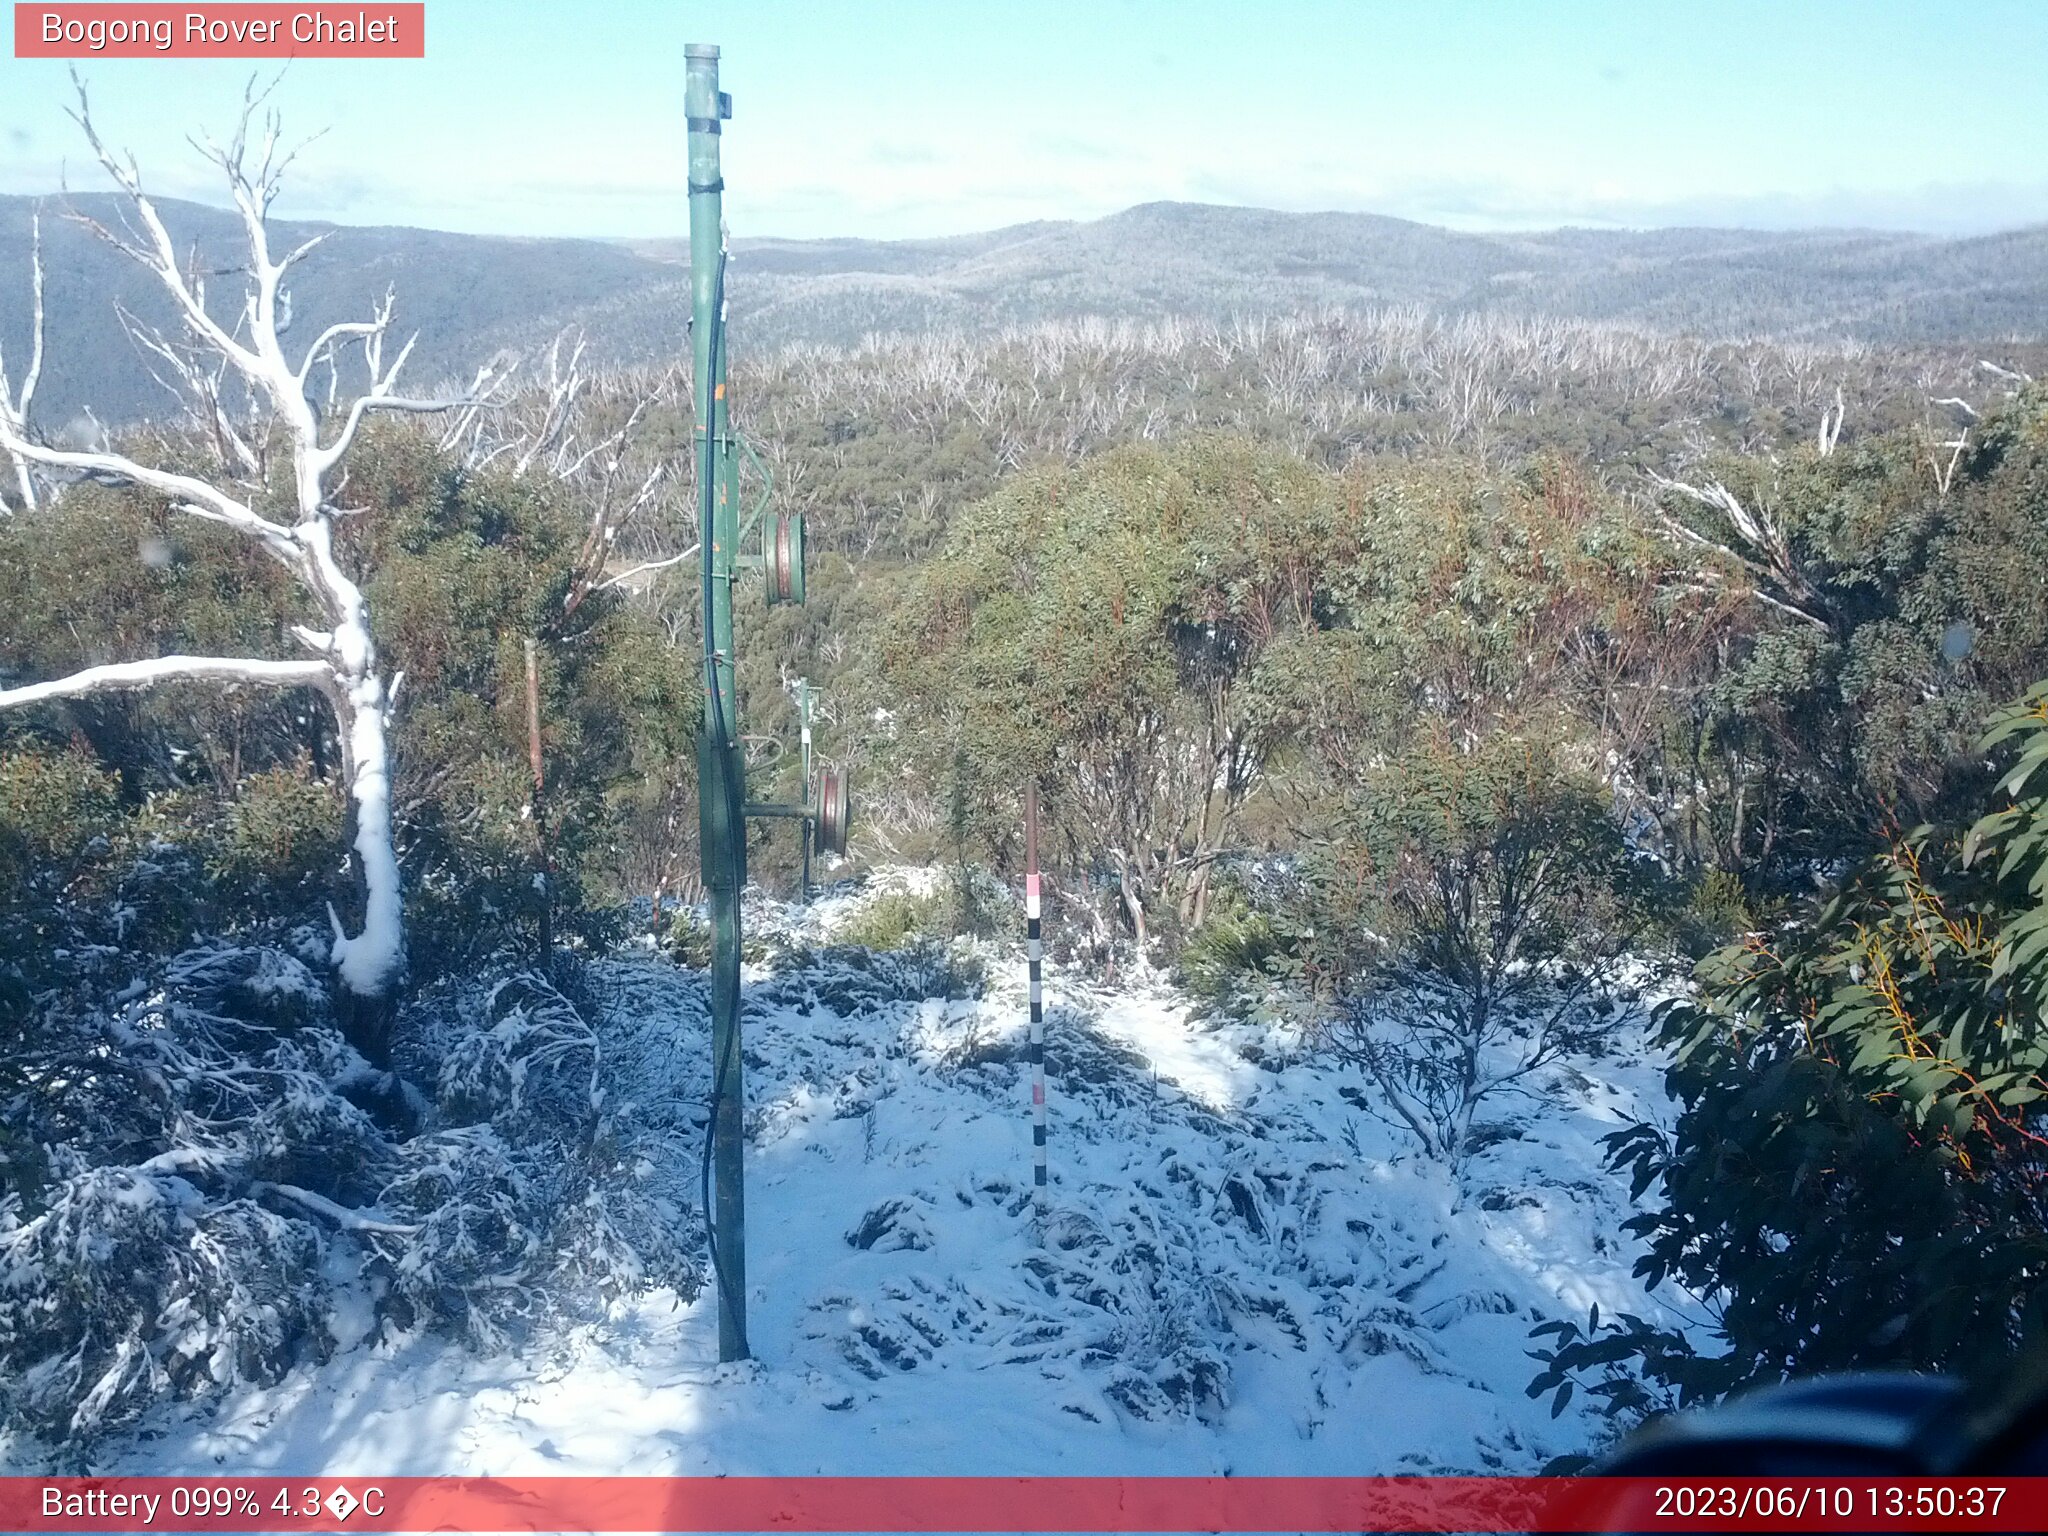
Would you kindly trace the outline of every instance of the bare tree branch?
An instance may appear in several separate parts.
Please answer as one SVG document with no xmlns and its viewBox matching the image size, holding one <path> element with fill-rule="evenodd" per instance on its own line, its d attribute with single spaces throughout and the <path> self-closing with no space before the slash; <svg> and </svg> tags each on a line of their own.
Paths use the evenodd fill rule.
<svg viewBox="0 0 2048 1536">
<path fill-rule="evenodd" d="M 29 414 L 41 372 L 44 352 L 45 312 L 44 270 L 41 253 L 41 216 L 39 207 L 32 212 L 31 271 L 32 314 L 31 319 L 31 352 L 28 367 L 18 392 L 10 396 L 4 357 L 0 357 L 0 441 L 27 437 Z M 39 502 L 34 478 L 24 457 L 10 451 L 24 508 L 33 510 Z"/>
<path fill-rule="evenodd" d="M 1765 605 L 1831 633 L 1832 629 L 1826 600 L 1801 569 L 1784 529 L 1762 510 L 1753 512 L 1724 484 L 1716 480 L 1699 487 L 1652 473 L 1649 478 L 1661 489 L 1712 509 L 1723 517 L 1739 543 L 1730 543 L 1711 538 L 1660 509 L 1657 516 L 1664 531 L 1679 542 L 1716 553 L 1756 579 L 1752 595 Z"/>
</svg>

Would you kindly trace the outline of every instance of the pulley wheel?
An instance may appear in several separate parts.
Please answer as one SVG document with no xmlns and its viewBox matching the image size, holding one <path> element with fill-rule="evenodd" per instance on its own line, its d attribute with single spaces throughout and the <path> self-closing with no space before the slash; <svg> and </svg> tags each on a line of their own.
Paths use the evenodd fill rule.
<svg viewBox="0 0 2048 1536">
<path fill-rule="evenodd" d="M 803 603 L 805 599 L 804 560 L 804 525 L 801 515 L 774 514 L 770 519 L 765 544 L 766 597 L 770 604 Z"/>
<path fill-rule="evenodd" d="M 840 857 L 846 853 L 850 822 L 850 797 L 847 774 L 841 770 L 825 769 L 820 772 L 815 811 L 815 833 L 817 848 Z"/>
</svg>

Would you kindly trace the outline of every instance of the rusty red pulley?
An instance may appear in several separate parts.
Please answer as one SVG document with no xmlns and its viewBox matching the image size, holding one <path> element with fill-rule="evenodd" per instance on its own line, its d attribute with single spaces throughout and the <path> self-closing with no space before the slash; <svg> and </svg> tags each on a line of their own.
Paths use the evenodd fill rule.
<svg viewBox="0 0 2048 1536">
<path fill-rule="evenodd" d="M 827 768 L 820 772 L 815 803 L 815 830 L 816 846 L 822 851 L 842 857 L 846 853 L 850 823 L 850 793 L 846 771 Z"/>
<path fill-rule="evenodd" d="M 776 513 L 770 516 L 764 542 L 764 566 L 766 578 L 766 597 L 769 604 L 802 604 L 805 600 L 804 524 L 802 516 Z"/>
</svg>

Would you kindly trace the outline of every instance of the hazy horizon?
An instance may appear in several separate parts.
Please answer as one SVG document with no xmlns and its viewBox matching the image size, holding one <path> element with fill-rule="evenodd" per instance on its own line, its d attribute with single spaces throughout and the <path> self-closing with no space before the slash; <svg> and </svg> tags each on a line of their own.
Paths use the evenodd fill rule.
<svg viewBox="0 0 2048 1536">
<path fill-rule="evenodd" d="M 1947 240 L 1984 239 L 2048 228 L 2048 216 L 1965 231 L 1849 223 L 1785 225 L 1695 222 L 1655 224 L 1583 223 L 1482 226 L 1444 224 L 1368 208 L 1288 208 L 1179 198 L 1148 199 L 1086 218 L 1043 217 L 928 235 L 879 236 L 850 233 L 787 234 L 774 231 L 734 232 L 736 242 L 820 243 L 923 243 L 971 238 L 1041 225 L 1084 225 L 1105 222 L 1151 206 L 1191 207 L 1294 217 L 1333 217 L 1383 219 L 1451 233 L 1478 236 L 1544 235 L 1561 233 L 1646 234 L 1700 230 L 1778 235 L 1803 233 L 1911 236 Z M 280 208 L 274 215 L 279 221 L 363 229 L 393 229 L 507 240 L 582 240 L 611 245 L 644 246 L 687 241 L 686 220 L 676 231 L 633 234 L 569 231 L 545 236 L 515 230 L 458 228 L 442 224 L 344 219 L 296 213 Z M 41 192 L 0 191 L 0 196 L 53 203 L 70 196 L 120 196 L 114 188 L 71 188 Z M 160 203 L 195 205 L 232 215 L 234 206 L 221 198 L 182 194 L 154 194 Z"/>
<path fill-rule="evenodd" d="M 1088 220 L 1151 201 L 1383 215 L 1470 233 L 1572 228 L 1873 229 L 1943 235 L 1990 233 L 2048 222 L 2048 175 L 2033 150 L 2048 138 L 2048 14 L 2023 0 L 1728 3 L 1696 9 L 1582 0 L 1527 6 L 1279 1 L 1260 9 L 1160 0 L 1043 0 L 1027 13 L 904 0 L 884 6 L 772 0 L 716 11 L 648 1 L 574 12 L 539 0 L 432 0 L 424 60 L 303 60 L 289 67 L 276 94 L 288 138 L 313 135 L 276 206 L 279 217 L 488 234 L 639 240 L 679 236 L 685 218 L 680 56 L 686 40 L 718 41 L 737 113 L 724 142 L 733 232 L 770 238 L 936 239 L 1047 219 Z M 107 143 L 133 152 L 158 193 L 210 201 L 213 181 L 185 135 L 227 125 L 251 71 L 246 62 L 182 59 L 89 61 L 83 67 Z M 65 60 L 9 59 L 0 96 L 0 193 L 99 188 L 102 179 L 64 110 L 71 100 Z"/>
</svg>

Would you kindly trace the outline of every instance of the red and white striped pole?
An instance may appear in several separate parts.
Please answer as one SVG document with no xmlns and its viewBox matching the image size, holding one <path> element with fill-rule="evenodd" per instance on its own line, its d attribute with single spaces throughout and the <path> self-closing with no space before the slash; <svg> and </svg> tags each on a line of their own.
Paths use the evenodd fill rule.
<svg viewBox="0 0 2048 1536">
<path fill-rule="evenodd" d="M 1036 781 L 1026 785 L 1025 802 L 1027 951 L 1029 987 L 1030 1035 L 1029 1057 L 1032 1070 L 1035 1217 L 1044 1219 L 1048 1195 L 1047 1154 L 1047 1108 L 1044 1067 L 1044 1039 L 1042 993 L 1042 940 L 1040 882 L 1038 858 L 1038 805 Z"/>
</svg>

